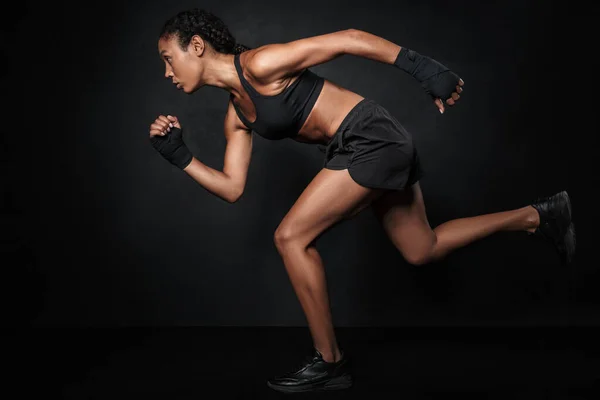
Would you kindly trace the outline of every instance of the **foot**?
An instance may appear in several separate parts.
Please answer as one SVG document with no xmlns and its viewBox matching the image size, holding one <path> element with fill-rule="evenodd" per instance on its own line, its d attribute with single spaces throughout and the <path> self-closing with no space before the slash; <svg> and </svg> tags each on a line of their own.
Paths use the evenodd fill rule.
<svg viewBox="0 0 600 400">
<path fill-rule="evenodd" d="M 538 211 L 540 221 L 539 225 L 532 234 L 541 237 L 554 245 L 557 252 L 563 265 L 569 264 L 572 260 L 575 250 L 575 231 L 571 216 L 571 207 L 570 198 L 565 190 L 552 196 L 541 198 L 531 205 Z"/>
<path fill-rule="evenodd" d="M 326 390 L 335 390 L 347 388 L 352 386 L 352 378 L 350 372 L 348 359 L 342 350 L 340 360 L 333 363 L 326 362 L 319 351 L 315 349 L 313 355 L 305 360 L 297 371 L 275 378 L 271 379 L 267 381 L 267 386 L 278 391 L 291 393 L 300 392 Z"/>
</svg>

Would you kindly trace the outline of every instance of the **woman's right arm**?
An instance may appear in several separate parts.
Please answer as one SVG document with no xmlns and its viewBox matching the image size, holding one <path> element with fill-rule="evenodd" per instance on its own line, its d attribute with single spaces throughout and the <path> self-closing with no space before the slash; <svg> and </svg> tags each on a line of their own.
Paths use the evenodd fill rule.
<svg viewBox="0 0 600 400">
<path fill-rule="evenodd" d="M 249 165 L 251 160 L 252 140 L 252 135 L 250 130 L 242 124 L 237 115 L 230 100 L 224 124 L 224 132 L 227 142 L 225 154 L 223 171 L 216 170 L 207 166 L 195 158 L 193 158 L 190 164 L 183 169 L 192 178 L 210 192 L 231 203 L 236 202 L 242 195 L 245 187 Z"/>
</svg>

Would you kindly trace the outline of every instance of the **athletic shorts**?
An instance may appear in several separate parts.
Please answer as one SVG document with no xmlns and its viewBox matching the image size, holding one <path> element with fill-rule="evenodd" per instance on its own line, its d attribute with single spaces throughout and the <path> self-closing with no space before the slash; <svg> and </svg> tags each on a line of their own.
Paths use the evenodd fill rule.
<svg viewBox="0 0 600 400">
<path fill-rule="evenodd" d="M 408 131 L 383 107 L 370 99 L 364 98 L 349 112 L 332 138 L 325 148 L 325 158 L 323 168 L 335 170 L 348 169 L 350 175 L 355 182 L 365 187 L 383 189 L 400 190 L 417 182 L 424 174 L 412 137 Z"/>
</svg>

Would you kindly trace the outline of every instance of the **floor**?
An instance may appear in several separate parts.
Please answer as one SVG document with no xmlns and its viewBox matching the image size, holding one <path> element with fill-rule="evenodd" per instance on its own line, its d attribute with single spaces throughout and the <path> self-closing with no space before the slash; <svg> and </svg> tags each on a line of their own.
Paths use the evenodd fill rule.
<svg viewBox="0 0 600 400">
<path fill-rule="evenodd" d="M 336 328 L 338 344 L 352 359 L 354 384 L 351 388 L 332 392 L 285 394 L 274 391 L 266 386 L 266 379 L 292 370 L 313 348 L 307 327 L 262 327 L 250 328 L 222 327 L 185 327 L 179 328 L 113 328 L 13 330 L 5 339 L 5 362 L 13 376 L 8 379 L 22 394 L 44 393 L 44 398 L 83 399 L 197 399 L 201 398 L 246 399 L 272 399 L 293 396 L 297 398 L 317 398 L 446 399 L 450 396 L 462 399 L 528 399 L 600 399 L 600 329 L 587 327 L 440 327 Z"/>
</svg>

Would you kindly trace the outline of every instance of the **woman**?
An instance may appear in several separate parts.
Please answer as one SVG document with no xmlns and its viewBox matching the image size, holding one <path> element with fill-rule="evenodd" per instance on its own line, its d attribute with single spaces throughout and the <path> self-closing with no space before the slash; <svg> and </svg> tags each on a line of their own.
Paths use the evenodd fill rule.
<svg viewBox="0 0 600 400">
<path fill-rule="evenodd" d="M 350 29 L 280 44 L 270 44 L 253 49 L 237 44 L 222 21 L 205 10 L 195 9 L 179 13 L 166 22 L 159 36 L 158 50 L 166 66 L 165 76 L 189 95 L 205 85 L 220 87 L 231 93 L 224 124 L 224 132 L 227 142 L 222 172 L 208 167 L 193 157 L 182 139 L 182 128 L 175 116 L 159 116 L 150 126 L 150 139 L 154 147 L 169 161 L 183 170 L 210 192 L 234 204 L 244 191 L 251 154 L 253 131 L 269 139 L 277 140 L 288 137 L 300 142 L 326 145 L 324 167 L 302 193 L 276 230 L 274 240 L 306 316 L 314 343 L 314 355 L 296 371 L 268 381 L 270 388 L 287 392 L 346 388 L 352 384 L 347 358 L 337 344 L 332 324 L 323 265 L 314 243 L 320 235 L 339 221 L 352 217 L 370 205 L 390 239 L 410 264 L 419 265 L 440 259 L 453 250 L 498 231 L 524 231 L 544 237 L 555 245 L 563 261 L 570 261 L 575 245 L 574 227 L 571 221 L 569 196 L 563 192 L 517 209 L 449 221 L 432 230 L 428 222 L 419 181 L 423 175 L 412 137 L 386 109 L 374 102 L 318 76 L 308 69 L 345 54 L 350 54 L 393 65 L 413 76 L 431 96 L 441 113 L 460 99 L 464 83 L 457 75 L 432 59 L 364 31 Z"/>
</svg>

